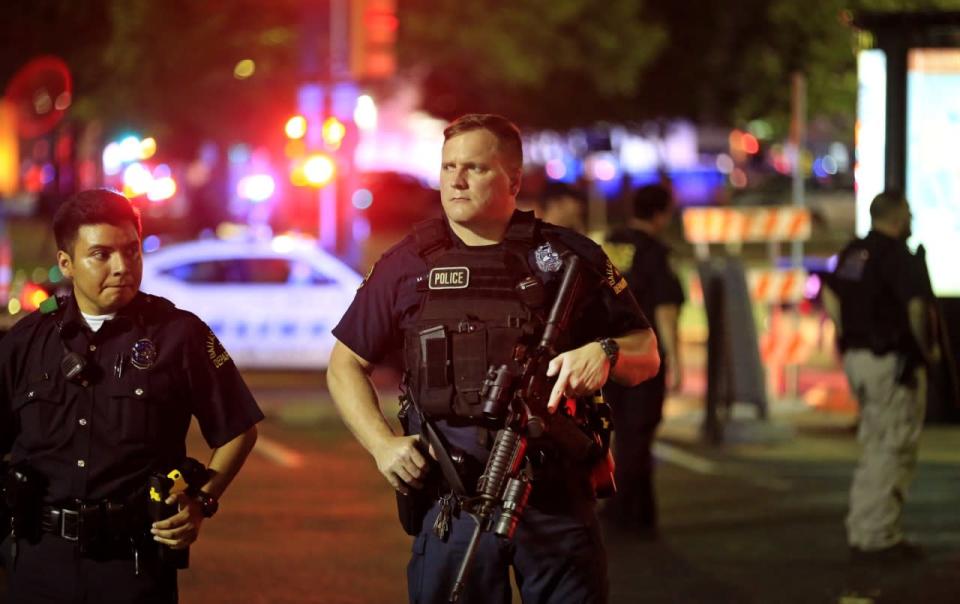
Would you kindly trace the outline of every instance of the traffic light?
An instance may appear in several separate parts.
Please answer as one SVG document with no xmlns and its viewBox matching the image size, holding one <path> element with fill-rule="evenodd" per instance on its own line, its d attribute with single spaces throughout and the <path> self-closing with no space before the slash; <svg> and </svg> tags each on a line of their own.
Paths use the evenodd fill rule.
<svg viewBox="0 0 960 604">
<path fill-rule="evenodd" d="M 354 0 L 351 4 L 350 43 L 350 72 L 356 80 L 384 79 L 393 76 L 396 71 L 396 55 L 395 48 L 399 23 L 396 13 L 396 0 Z"/>
</svg>

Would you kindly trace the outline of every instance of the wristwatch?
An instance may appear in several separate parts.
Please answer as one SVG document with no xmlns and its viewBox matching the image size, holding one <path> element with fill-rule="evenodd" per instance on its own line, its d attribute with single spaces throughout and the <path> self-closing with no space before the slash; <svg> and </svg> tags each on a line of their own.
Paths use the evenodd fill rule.
<svg viewBox="0 0 960 604">
<path fill-rule="evenodd" d="M 201 505 L 201 512 L 204 518 L 210 518 L 215 515 L 219 508 L 219 502 L 217 498 L 210 494 L 203 491 L 198 491 L 195 496 L 196 501 Z"/>
<path fill-rule="evenodd" d="M 618 343 L 612 338 L 601 338 L 596 341 L 601 345 L 604 352 L 610 360 L 610 368 L 612 371 L 618 360 L 620 351 Z"/>
</svg>

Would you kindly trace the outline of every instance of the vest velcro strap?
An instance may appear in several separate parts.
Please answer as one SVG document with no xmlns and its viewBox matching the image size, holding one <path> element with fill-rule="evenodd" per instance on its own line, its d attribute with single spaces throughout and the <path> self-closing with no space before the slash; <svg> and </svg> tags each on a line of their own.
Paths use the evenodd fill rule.
<svg viewBox="0 0 960 604">
<path fill-rule="evenodd" d="M 447 228 L 442 219 L 430 219 L 416 224 L 413 229 L 413 234 L 415 239 L 418 255 L 427 260 L 429 265 L 431 256 L 441 251 L 452 247 L 452 243 L 447 232 Z"/>
<path fill-rule="evenodd" d="M 521 241 L 529 244 L 534 241 L 537 230 L 537 224 L 534 211 L 521 211 L 517 210 L 514 215 L 504 235 L 504 239 L 508 241 Z"/>
</svg>

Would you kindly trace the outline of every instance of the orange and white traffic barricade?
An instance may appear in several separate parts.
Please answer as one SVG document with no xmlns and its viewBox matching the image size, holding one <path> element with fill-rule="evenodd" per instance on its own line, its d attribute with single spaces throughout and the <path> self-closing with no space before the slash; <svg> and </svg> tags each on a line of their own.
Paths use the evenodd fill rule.
<svg viewBox="0 0 960 604">
<path fill-rule="evenodd" d="M 808 274 L 804 269 L 797 268 L 793 269 L 755 269 L 747 272 L 747 278 L 750 296 L 754 302 L 777 305 L 790 304 L 798 304 L 803 300 Z"/>
<path fill-rule="evenodd" d="M 808 208 L 793 206 L 773 206 L 771 207 L 749 207 L 727 208 L 704 207 L 690 208 L 683 212 L 683 222 L 685 238 L 692 244 L 804 241 L 810 239 L 811 229 L 811 215 Z"/>
</svg>

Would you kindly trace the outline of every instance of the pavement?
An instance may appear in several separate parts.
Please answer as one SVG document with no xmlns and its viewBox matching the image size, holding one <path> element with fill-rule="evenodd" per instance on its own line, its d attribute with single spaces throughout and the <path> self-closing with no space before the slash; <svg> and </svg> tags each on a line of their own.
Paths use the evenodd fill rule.
<svg viewBox="0 0 960 604">
<path fill-rule="evenodd" d="M 612 603 L 821 603 L 856 604 L 932 602 L 960 602 L 956 586 L 960 584 L 960 426 L 929 425 L 922 440 L 916 479 L 906 505 L 904 525 L 910 537 L 925 546 L 928 557 L 921 562 L 898 565 L 871 565 L 851 562 L 842 530 L 848 485 L 858 452 L 855 438 L 856 408 L 840 393 L 810 395 L 807 385 L 802 399 L 773 401 L 767 421 L 757 421 L 753 408 L 734 408 L 723 445 L 709 445 L 700 436 L 702 402 L 696 375 L 691 375 L 686 392 L 670 398 L 655 450 L 661 518 L 660 538 L 653 540 L 605 525 Z M 370 458 L 351 437 L 334 410 L 320 373 L 255 373 L 246 376 L 267 414 L 257 447 L 223 501 L 220 514 L 205 524 L 191 555 L 191 569 L 180 574 L 181 603 L 353 604 L 406 602 L 405 573 L 411 540 L 399 529 L 392 494 Z M 393 376 L 377 375 L 387 416 L 394 413 Z M 205 445 L 195 429 L 188 443 L 191 454 L 205 460 Z M 811 383 L 842 385 L 842 381 L 813 379 Z"/>
</svg>

